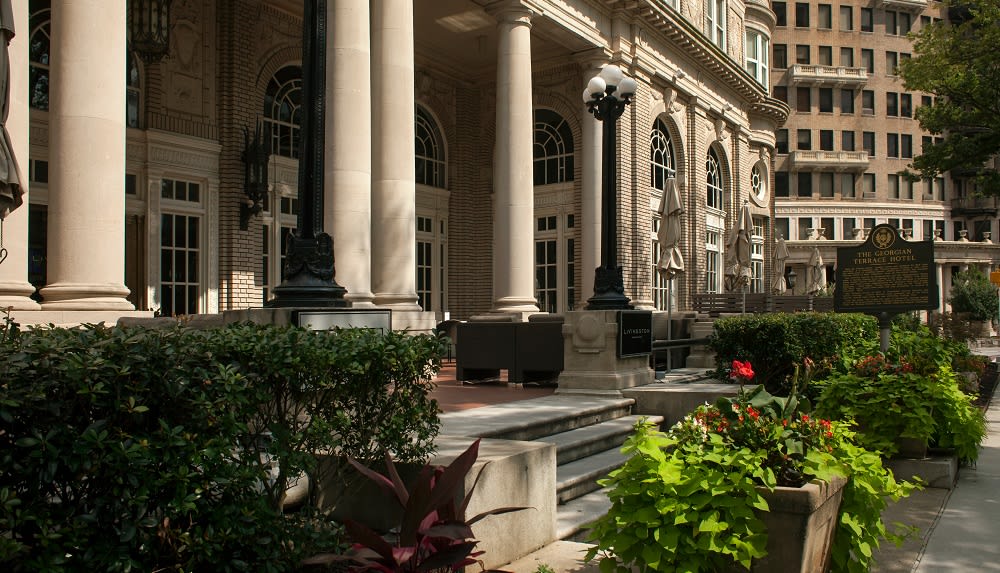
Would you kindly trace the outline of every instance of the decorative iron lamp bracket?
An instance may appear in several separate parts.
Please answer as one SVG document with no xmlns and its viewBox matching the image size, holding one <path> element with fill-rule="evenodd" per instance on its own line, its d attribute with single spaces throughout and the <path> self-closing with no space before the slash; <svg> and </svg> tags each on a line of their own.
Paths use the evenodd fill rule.
<svg viewBox="0 0 1000 573">
<path fill-rule="evenodd" d="M 268 193 L 268 177 L 270 132 L 269 125 L 258 123 L 253 134 L 252 140 L 248 128 L 244 127 L 245 145 L 241 156 L 245 169 L 245 181 L 244 192 L 246 196 L 240 206 L 240 230 L 248 230 L 250 218 L 263 212 Z"/>
<path fill-rule="evenodd" d="M 171 0 L 128 0 L 127 10 L 128 36 L 130 47 L 140 58 L 147 65 L 158 62 L 164 58 L 169 51 L 170 13 Z"/>
</svg>

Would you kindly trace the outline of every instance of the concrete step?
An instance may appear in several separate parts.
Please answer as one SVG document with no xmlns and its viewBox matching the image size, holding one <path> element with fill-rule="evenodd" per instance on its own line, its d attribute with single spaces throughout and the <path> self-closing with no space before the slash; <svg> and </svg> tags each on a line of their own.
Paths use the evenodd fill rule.
<svg viewBox="0 0 1000 573">
<path fill-rule="evenodd" d="M 612 504 L 606 493 L 607 489 L 599 489 L 557 506 L 556 511 L 556 538 L 562 540 L 585 542 L 588 534 L 584 526 L 607 513 Z"/>
<path fill-rule="evenodd" d="M 441 415 L 440 435 L 483 437 L 502 439 L 528 441 L 626 416 L 630 413 L 635 400 L 627 398 L 609 398 L 586 396 L 553 395 L 544 397 L 506 403 Z"/>
<path fill-rule="evenodd" d="M 621 466 L 627 459 L 618 446 L 599 453 L 561 465 L 556 467 L 556 479 L 557 503 L 562 504 L 596 490 L 601 489 L 596 480 L 604 478 L 613 470 Z"/>
<path fill-rule="evenodd" d="M 621 446 L 632 431 L 635 425 L 639 420 L 644 418 L 657 425 L 662 424 L 663 416 L 643 416 L 629 415 L 622 417 L 548 436 L 539 437 L 535 441 L 550 443 L 557 447 L 557 464 L 565 464 L 610 449 Z"/>
</svg>

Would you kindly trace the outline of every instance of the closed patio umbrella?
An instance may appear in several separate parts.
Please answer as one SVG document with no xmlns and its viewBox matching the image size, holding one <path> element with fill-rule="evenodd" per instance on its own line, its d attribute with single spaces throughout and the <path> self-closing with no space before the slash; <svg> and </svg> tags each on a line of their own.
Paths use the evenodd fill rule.
<svg viewBox="0 0 1000 573">
<path fill-rule="evenodd" d="M 13 147 L 5 125 L 9 111 L 10 65 L 8 49 L 9 43 L 14 36 L 14 25 L 11 0 L 0 0 L 0 220 L 4 219 L 8 213 L 22 204 L 23 191 L 21 187 L 22 177 L 15 157 L 13 153 Z"/>
<path fill-rule="evenodd" d="M 773 258 L 773 278 L 771 282 L 771 291 L 775 294 L 784 294 L 787 288 L 785 276 L 786 262 L 789 256 L 789 252 L 784 239 L 779 237 L 775 243 L 775 252 Z"/>
<path fill-rule="evenodd" d="M 667 309 L 667 339 L 671 340 L 672 330 L 672 280 L 679 273 L 684 272 L 684 260 L 679 246 L 682 232 L 681 216 L 684 212 L 674 178 L 668 178 L 666 182 L 658 210 L 661 220 L 657 235 L 659 246 L 658 259 L 656 265 L 656 269 L 660 276 L 668 280 Z"/>
<path fill-rule="evenodd" d="M 725 282 L 727 291 L 734 292 L 747 285 L 752 277 L 751 254 L 751 233 L 754 226 L 747 201 L 744 202 L 727 245 L 726 256 Z"/>
<path fill-rule="evenodd" d="M 826 287 L 826 269 L 821 255 L 818 248 L 814 248 L 810 257 L 808 265 L 808 274 L 809 280 L 807 286 L 807 294 L 815 294 Z"/>
<path fill-rule="evenodd" d="M 658 260 L 656 266 L 657 272 L 663 277 L 670 280 L 677 274 L 684 271 L 684 262 L 679 244 L 681 239 L 682 225 L 680 220 L 683 210 L 674 178 L 666 179 L 666 185 L 659 206 L 659 212 L 661 220 L 657 235 L 659 246 Z"/>
</svg>

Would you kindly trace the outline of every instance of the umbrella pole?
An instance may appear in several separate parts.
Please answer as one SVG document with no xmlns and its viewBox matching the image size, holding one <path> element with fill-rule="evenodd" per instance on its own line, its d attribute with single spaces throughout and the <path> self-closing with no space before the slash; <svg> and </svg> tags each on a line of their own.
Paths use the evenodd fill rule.
<svg viewBox="0 0 1000 573">
<path fill-rule="evenodd" d="M 672 284 L 673 280 L 672 277 L 668 279 L 668 289 L 667 312 L 668 316 L 667 339 L 668 342 L 672 340 L 672 297 L 673 291 Z M 668 346 L 667 351 L 667 372 L 672 371 L 672 348 Z"/>
</svg>

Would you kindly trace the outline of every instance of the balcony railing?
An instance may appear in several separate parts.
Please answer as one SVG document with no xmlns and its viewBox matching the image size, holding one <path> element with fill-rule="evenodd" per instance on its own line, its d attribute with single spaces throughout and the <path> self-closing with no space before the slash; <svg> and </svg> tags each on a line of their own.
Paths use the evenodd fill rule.
<svg viewBox="0 0 1000 573">
<path fill-rule="evenodd" d="M 790 157 L 793 170 L 806 169 L 813 169 L 843 171 L 865 171 L 869 165 L 869 154 L 865 151 L 807 151 L 797 150 L 792 152 Z"/>
<path fill-rule="evenodd" d="M 885 9 L 894 10 L 898 10 L 916 13 L 921 12 L 928 7 L 928 0 L 880 0 L 877 4 Z"/>
<path fill-rule="evenodd" d="M 861 67 L 850 67 L 798 64 L 794 64 L 790 70 L 793 83 L 822 84 L 832 84 L 859 87 L 867 83 L 868 73 L 866 69 Z"/>
<path fill-rule="evenodd" d="M 997 197 L 959 197 L 951 199 L 951 211 L 953 215 L 968 217 L 987 216 L 992 217 L 996 217 L 1000 208 Z"/>
</svg>

